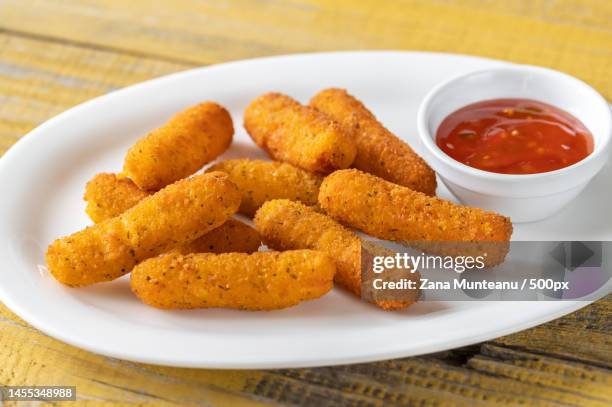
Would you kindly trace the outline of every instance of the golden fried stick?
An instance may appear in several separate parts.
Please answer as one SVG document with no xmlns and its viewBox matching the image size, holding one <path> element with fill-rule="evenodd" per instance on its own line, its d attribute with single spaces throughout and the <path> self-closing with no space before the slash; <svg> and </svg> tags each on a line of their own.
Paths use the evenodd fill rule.
<svg viewBox="0 0 612 407">
<path fill-rule="evenodd" d="M 51 274 L 59 281 L 70 286 L 81 286 L 114 279 L 129 272 L 138 262 L 169 250 L 179 245 L 192 241 L 222 224 L 238 209 L 240 202 L 240 192 L 224 173 L 216 172 L 197 176 L 179 181 L 144 199 L 136 205 L 119 216 L 102 222 L 66 237 L 55 240 L 48 248 L 46 258 Z"/>
<path fill-rule="evenodd" d="M 197 253 L 228 253 L 232 252 L 249 253 L 257 252 L 261 244 L 261 238 L 259 234 L 255 229 L 236 219 L 229 219 L 225 223 L 202 236 L 188 243 L 181 245 L 175 249 L 182 254 Z"/>
<path fill-rule="evenodd" d="M 129 179 L 118 177 L 114 174 L 104 174 L 97 174 L 87 185 L 84 198 L 87 202 L 87 213 L 94 222 L 98 223 L 121 214 L 135 205 L 149 194 L 141 190 Z M 262 242 L 259 235 L 253 228 L 235 219 L 229 219 L 227 222 L 198 238 L 177 248 L 182 253 L 211 252 L 215 253 L 234 252 L 242 252 L 249 253 L 257 251 Z"/>
<path fill-rule="evenodd" d="M 366 107 L 357 99 L 342 89 L 329 88 L 320 92 L 311 99 L 309 105 L 326 114 L 339 123 L 353 135 L 357 146 L 357 153 L 352 167 L 372 174 L 397 184 L 402 185 L 429 195 L 435 195 L 436 185 L 435 173 L 422 158 L 415 153 L 410 146 L 386 129 Z"/>
<path fill-rule="evenodd" d="M 324 179 L 319 192 L 319 204 L 329 215 L 342 223 L 381 239 L 401 241 L 430 252 L 448 255 L 463 254 L 462 250 L 478 251 L 478 245 L 473 245 L 471 250 L 469 245 L 457 246 L 459 253 L 444 253 L 445 250 L 452 249 L 452 245 L 438 244 L 442 242 L 491 242 L 497 244 L 498 252 L 490 254 L 484 264 L 491 266 L 501 262 L 507 252 L 507 245 L 512 233 L 512 224 L 509 218 L 477 208 L 465 207 L 400 186 L 355 169 L 336 171 Z M 424 241 L 432 243 L 426 245 L 420 244 Z M 436 251 L 436 244 L 442 248 Z"/>
<path fill-rule="evenodd" d="M 211 167 L 208 171 L 222 171 L 228 174 L 231 181 L 237 185 L 243 196 L 239 212 L 252 217 L 257 209 L 265 202 L 272 199 L 283 198 L 300 201 L 308 205 L 317 205 L 319 188 L 323 178 L 316 174 L 301 169 L 287 163 L 265 161 L 261 160 L 237 159 L 221 162 Z"/>
<path fill-rule="evenodd" d="M 231 117 L 225 108 L 213 102 L 205 102 L 189 108 L 179 113 L 163 126 L 153 131 L 136 142 L 129 150 L 124 161 L 123 171 L 141 190 L 154 191 L 159 190 L 165 186 L 194 173 L 207 163 L 213 160 L 227 149 L 231 143 L 234 131 Z"/>
<path fill-rule="evenodd" d="M 337 270 L 335 277 L 336 282 L 357 296 L 361 296 L 362 280 L 362 250 L 368 250 L 370 256 L 389 254 L 381 247 L 371 244 L 364 244 L 361 239 L 352 232 L 325 215 L 318 213 L 313 209 L 298 202 L 294 202 L 284 199 L 267 201 L 257 212 L 254 221 L 257 229 L 260 233 L 265 244 L 271 248 L 277 250 L 308 249 L 319 250 L 326 253 L 336 262 Z M 387 310 L 393 310 L 406 307 L 415 302 L 418 295 L 418 290 L 411 292 L 412 298 L 407 298 L 403 301 L 375 301 L 376 305 Z M 417 273 L 414 278 L 419 278 Z"/>
<path fill-rule="evenodd" d="M 287 162 L 312 172 L 328 173 L 338 169 L 349 167 L 355 158 L 356 150 L 355 143 L 350 136 L 340 125 L 321 113 L 312 108 L 303 105 L 288 96 L 278 93 L 267 93 L 253 100 L 246 109 L 244 115 L 244 126 L 256 144 L 268 152 L 271 157 L 277 160 Z"/>
<path fill-rule="evenodd" d="M 135 205 L 150 194 L 142 190 L 128 178 L 122 178 L 110 173 L 100 173 L 95 176 L 87 183 L 83 199 L 87 202 L 86 212 L 95 224 L 119 215 Z"/>
<path fill-rule="evenodd" d="M 230 308 L 246 310 L 270 310 L 286 308 L 297 304 L 302 301 L 319 298 L 332 289 L 335 270 L 334 262 L 324 253 L 308 250 L 281 252 L 260 252 L 252 254 L 232 253 L 216 255 L 212 254 L 193 254 L 185 256 L 177 253 L 166 254 L 143 262 L 135 267 L 131 275 L 131 287 L 136 296 L 149 306 L 167 309 L 204 308 Z"/>
</svg>

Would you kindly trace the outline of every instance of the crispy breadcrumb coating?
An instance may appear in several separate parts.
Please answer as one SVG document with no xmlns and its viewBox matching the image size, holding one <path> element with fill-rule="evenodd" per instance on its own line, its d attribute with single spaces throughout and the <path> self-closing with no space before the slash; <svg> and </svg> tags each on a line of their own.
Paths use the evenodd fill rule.
<svg viewBox="0 0 612 407">
<path fill-rule="evenodd" d="M 135 205 L 150 194 L 142 190 L 128 178 L 122 178 L 110 173 L 100 173 L 95 176 L 87 183 L 83 199 L 87 202 L 86 212 L 95 224 L 119 215 Z"/>
<path fill-rule="evenodd" d="M 338 169 L 350 167 L 355 157 L 356 149 L 354 140 L 340 125 L 325 115 L 312 108 L 302 105 L 290 97 L 279 93 L 267 93 L 253 100 L 246 109 L 244 115 L 244 126 L 256 144 L 265 150 L 275 160 L 287 162 L 311 172 L 328 173 Z"/>
<path fill-rule="evenodd" d="M 174 182 L 192 174 L 213 160 L 227 149 L 231 143 L 234 131 L 231 117 L 226 109 L 213 102 L 205 102 L 189 108 L 179 113 L 163 126 L 153 131 L 136 142 L 128 151 L 124 161 L 123 171 L 141 190 L 156 191 Z"/>
<path fill-rule="evenodd" d="M 177 253 L 171 253 L 147 260 L 135 267 L 131 275 L 131 289 L 146 304 L 159 308 L 170 309 L 201 308 L 231 308 L 245 310 L 272 310 L 285 308 L 296 305 L 300 302 L 318 298 L 330 291 L 333 285 L 335 263 L 325 253 L 309 250 L 298 250 L 283 252 L 260 252 L 249 255 L 240 253 L 215 254 L 193 254 L 185 256 Z"/>
<path fill-rule="evenodd" d="M 208 171 L 222 171 L 228 174 L 231 181 L 237 185 L 243 196 L 239 212 L 251 217 L 262 204 L 268 200 L 284 198 L 300 201 L 308 205 L 317 205 L 319 188 L 323 178 L 318 175 L 296 167 L 290 164 L 273 161 L 242 159 L 234 159 L 221 162 L 211 167 Z"/>
<path fill-rule="evenodd" d="M 228 219 L 225 223 L 191 242 L 179 246 L 176 250 L 183 254 L 196 253 L 226 253 L 233 252 L 250 253 L 257 252 L 261 244 L 261 238 L 259 234 L 255 229 L 236 219 Z"/>
<path fill-rule="evenodd" d="M 48 248 L 46 258 L 50 272 L 58 281 L 70 286 L 81 286 L 114 279 L 127 273 L 140 261 L 155 256 L 199 237 L 224 223 L 239 208 L 241 194 L 225 173 L 215 172 L 181 180 L 140 201 L 137 205 L 118 216 L 92 226 L 66 237 L 55 240 Z"/>
<path fill-rule="evenodd" d="M 365 107 L 363 103 L 342 89 L 330 88 L 320 92 L 311 99 L 309 105 L 326 114 L 339 123 L 353 135 L 357 146 L 357 153 L 352 166 L 358 169 L 372 174 L 392 182 L 429 195 L 435 195 L 436 185 L 435 173 L 421 157 L 415 153 L 411 147 L 384 127 L 369 110 Z"/>
<path fill-rule="evenodd" d="M 318 213 L 313 209 L 298 202 L 294 202 L 284 199 L 267 201 L 257 212 L 254 221 L 257 229 L 260 233 L 265 244 L 276 250 L 308 249 L 319 250 L 326 253 L 336 262 L 337 271 L 334 281 L 357 296 L 361 296 L 362 272 L 362 250 L 366 250 L 362 244 L 362 240 L 352 232 L 325 215 Z M 414 292 L 414 299 L 405 301 L 377 301 L 376 305 L 387 310 L 405 308 L 416 300 L 418 292 Z M 374 255 L 389 255 L 383 249 L 377 250 L 376 245 L 364 246 Z"/>
<path fill-rule="evenodd" d="M 119 215 L 135 205 L 149 194 L 141 190 L 132 182 L 128 179 L 118 177 L 114 174 L 97 174 L 87 185 L 84 198 L 87 202 L 87 212 L 95 223 L 99 223 L 105 220 Z M 202 252 L 222 253 L 227 252 L 242 252 L 249 253 L 257 251 L 261 244 L 261 240 L 256 230 L 240 221 L 235 219 L 229 219 L 227 222 L 193 241 L 175 248 L 184 254 Z"/>
<path fill-rule="evenodd" d="M 513 228 L 509 218 L 477 208 L 467 207 L 411 190 L 355 169 L 336 171 L 324 179 L 320 189 L 319 202 L 323 210 L 338 221 L 381 239 L 407 242 L 408 244 L 435 253 L 437 242 L 492 242 L 499 252 L 491 254 L 485 264 L 490 267 L 504 260 Z M 442 252 L 452 247 L 447 244 L 439 246 Z M 457 245 L 458 251 L 465 250 L 467 245 Z M 432 242 L 426 246 L 418 242 Z M 479 245 L 473 245 L 475 251 Z M 439 253 L 452 255 L 455 253 Z"/>
</svg>

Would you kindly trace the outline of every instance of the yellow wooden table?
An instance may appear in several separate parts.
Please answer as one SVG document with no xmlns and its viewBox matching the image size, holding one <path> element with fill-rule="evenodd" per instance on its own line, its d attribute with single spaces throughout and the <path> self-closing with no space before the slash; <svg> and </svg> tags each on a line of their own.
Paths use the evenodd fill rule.
<svg viewBox="0 0 612 407">
<path fill-rule="evenodd" d="M 0 0 L 0 154 L 36 125 L 78 103 L 132 83 L 197 66 L 257 56 L 312 51 L 348 49 L 408 49 L 466 53 L 552 67 L 582 78 L 612 101 L 612 0 L 523 0 L 519 1 L 381 0 L 196 1 L 90 0 Z M 461 405 L 501 404 L 580 405 L 606 406 L 612 404 L 612 341 L 610 321 L 612 298 L 608 297 L 574 314 L 533 329 L 482 344 L 433 355 L 376 363 L 328 368 L 263 371 L 222 371 L 168 368 L 132 363 L 98 356 L 61 343 L 36 331 L 0 304 L 0 385 L 76 385 L 80 404 L 97 406 L 113 403 L 203 405 L 247 405 L 271 402 L 313 405 L 422 405 L 450 403 Z"/>
</svg>

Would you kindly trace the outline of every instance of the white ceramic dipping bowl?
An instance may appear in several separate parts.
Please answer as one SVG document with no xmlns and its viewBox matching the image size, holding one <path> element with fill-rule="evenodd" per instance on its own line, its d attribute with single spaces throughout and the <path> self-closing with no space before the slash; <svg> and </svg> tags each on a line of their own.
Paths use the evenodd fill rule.
<svg viewBox="0 0 612 407">
<path fill-rule="evenodd" d="M 464 204 L 494 211 L 510 217 L 516 223 L 541 220 L 557 212 L 577 196 L 600 170 L 609 158 L 612 116 L 610 107 L 603 97 L 585 83 L 571 76 L 545 68 L 522 65 L 511 65 L 507 67 L 477 71 L 451 79 L 438 85 L 427 94 L 419 109 L 417 121 L 419 135 L 425 147 L 424 157 L 455 196 Z M 594 139 L 594 151 L 582 161 L 558 170 L 538 174 L 512 175 L 488 172 L 471 167 L 453 159 L 440 149 L 435 142 L 436 132 L 442 121 L 450 114 L 462 107 L 480 101 L 500 98 L 515 98 L 532 99 L 553 105 L 575 116 L 589 129 Z"/>
</svg>

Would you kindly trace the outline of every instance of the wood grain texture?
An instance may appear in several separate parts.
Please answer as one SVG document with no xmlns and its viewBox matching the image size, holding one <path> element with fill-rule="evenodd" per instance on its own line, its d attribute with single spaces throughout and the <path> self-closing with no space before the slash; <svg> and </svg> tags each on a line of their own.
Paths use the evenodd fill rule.
<svg viewBox="0 0 612 407">
<path fill-rule="evenodd" d="M 519 1 L 381 0 L 296 0 L 282 1 L 258 0 L 178 0 L 152 3 L 146 0 L 89 0 L 73 1 L 51 0 L 2 0 L 0 4 L 1 26 L 5 29 L 133 53 L 195 64 L 207 64 L 265 55 L 345 49 L 409 49 L 465 53 L 549 66 L 577 76 L 597 87 L 608 99 L 612 99 L 612 6 L 609 0 L 523 0 Z"/>
<path fill-rule="evenodd" d="M 30 129 L 71 106 L 126 85 L 198 65 L 257 56 L 296 52 L 343 49 L 412 49 L 468 53 L 554 67 L 581 77 L 612 100 L 612 3 L 606 0 L 461 1 L 326 1 L 322 0 L 198 1 L 177 0 L 164 2 L 95 0 L 73 1 L 49 0 L 0 0 L 0 155 Z M 223 371 L 169 368 L 128 362 L 96 355 L 59 342 L 37 331 L 0 304 L 0 385 L 76 385 L 80 406 L 133 405 L 256 405 L 270 403 L 327 406 L 440 405 L 569 405 L 602 406 L 612 404 L 612 296 L 582 310 L 538 327 L 482 344 L 432 355 L 366 364 L 325 368 L 258 371 Z"/>
<path fill-rule="evenodd" d="M 566 331 L 580 332 L 582 340 L 593 347 L 610 351 L 609 311 L 612 307 L 612 296 L 549 324 L 490 342 L 431 355 L 365 364 L 319 368 L 258 371 L 221 371 L 162 367 L 128 362 L 91 354 L 50 338 L 30 327 L 0 304 L 0 336 L 3 345 L 0 349 L 0 383 L 11 385 L 23 384 L 76 385 L 80 400 L 99 403 L 120 401 L 126 403 L 193 405 L 255 405 L 265 402 L 288 404 L 326 406 L 440 405 L 452 403 L 463 406 L 492 405 L 513 405 L 606 406 L 612 404 L 612 375 L 609 369 L 612 358 L 601 357 L 596 364 L 575 349 L 575 341 L 559 342 L 551 349 L 542 349 L 542 343 Z M 608 332 L 602 342 L 590 339 L 603 332 Z M 592 317 L 600 311 L 599 318 Z"/>
<path fill-rule="evenodd" d="M 21 36 L 15 36 L 0 32 L 0 154 L 4 153 L 18 138 L 42 122 L 79 103 L 127 85 L 187 68 L 186 65 L 116 53 L 39 40 Z"/>
</svg>

